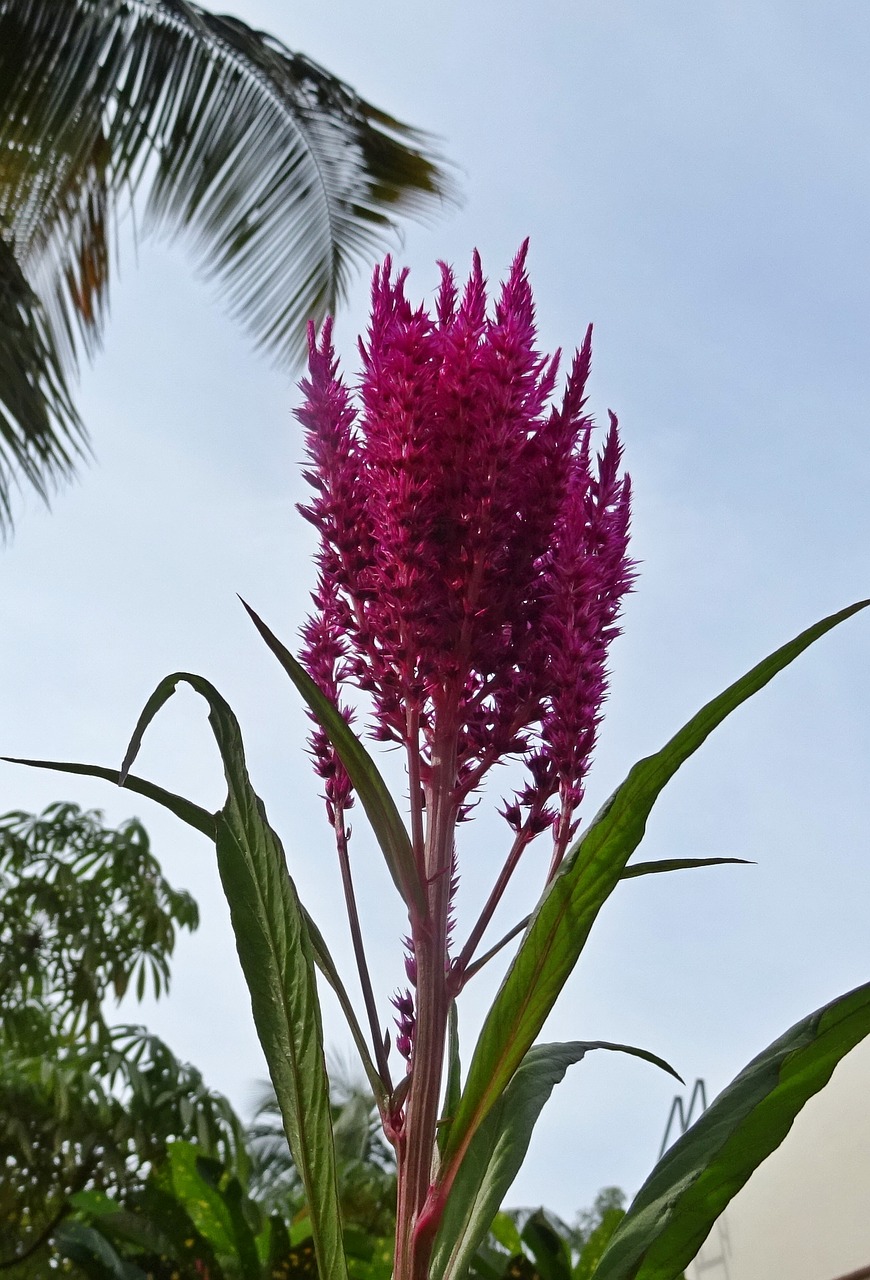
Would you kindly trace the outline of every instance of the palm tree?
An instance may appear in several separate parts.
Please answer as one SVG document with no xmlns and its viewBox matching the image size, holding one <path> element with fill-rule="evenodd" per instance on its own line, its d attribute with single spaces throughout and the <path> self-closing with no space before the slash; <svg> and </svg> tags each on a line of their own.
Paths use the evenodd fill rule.
<svg viewBox="0 0 870 1280">
<path fill-rule="evenodd" d="M 200 258 L 225 288 L 231 309 L 278 361 L 295 361 L 302 351 L 306 319 L 320 317 L 343 299 L 352 263 L 373 254 L 404 213 L 419 214 L 450 194 L 451 185 L 427 138 L 378 109 L 316 63 L 234 18 L 212 14 L 190 0 L 0 0 L 0 531 L 9 530 L 11 485 L 24 479 L 45 499 L 58 480 L 69 475 L 88 444 L 68 386 L 78 353 L 94 354 L 105 318 L 112 261 L 112 230 L 142 192 L 148 225 L 170 232 L 190 231 Z"/>
</svg>

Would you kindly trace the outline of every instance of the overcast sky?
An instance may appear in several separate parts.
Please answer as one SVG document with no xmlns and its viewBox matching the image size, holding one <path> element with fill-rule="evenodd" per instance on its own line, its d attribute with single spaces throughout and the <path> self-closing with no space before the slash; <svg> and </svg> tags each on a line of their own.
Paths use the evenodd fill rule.
<svg viewBox="0 0 870 1280">
<path fill-rule="evenodd" d="M 233 11 L 338 73 L 379 106 L 438 135 L 457 168 L 465 204 L 408 231 L 397 257 L 412 267 L 411 294 L 432 297 L 438 257 L 465 271 L 474 245 L 495 282 L 527 234 L 543 349 L 572 348 L 595 322 L 591 407 L 618 412 L 636 496 L 633 551 L 643 565 L 612 659 L 612 691 L 586 804 L 589 817 L 638 757 L 659 747 L 705 700 L 810 622 L 870 593 L 868 394 L 870 7 L 862 0 L 678 0 L 398 2 L 235 0 Z M 124 256 L 104 352 L 82 378 L 79 400 L 97 459 L 46 511 L 28 496 L 19 503 L 17 537 L 2 553 L 0 692 L 5 753 L 118 764 L 141 707 L 161 676 L 179 668 L 209 676 L 240 715 L 254 781 L 284 841 L 297 885 L 349 973 L 334 854 L 304 747 L 306 724 L 292 689 L 244 617 L 237 591 L 294 647 L 312 583 L 310 532 L 293 505 L 304 496 L 294 377 L 271 370 L 224 314 L 184 246 L 145 241 Z M 870 617 L 860 616 L 825 638 L 714 736 L 659 801 L 641 857 L 740 855 L 758 863 L 628 882 L 605 907 L 587 951 L 545 1030 L 546 1039 L 606 1039 L 646 1046 L 716 1093 L 747 1060 L 803 1014 L 868 978 Z M 194 891 L 204 915 L 200 933 L 179 943 L 170 999 L 118 1017 L 142 1017 L 245 1111 L 263 1069 L 210 846 L 147 802 L 102 784 L 2 766 L 2 809 L 37 809 L 60 797 L 103 809 L 111 821 L 141 815 L 169 877 Z M 546 1205 L 569 1219 L 606 1183 L 635 1190 L 658 1153 L 674 1082 L 643 1062 L 598 1055 L 575 1067 L 550 1104 L 508 1203 Z M 149 730 L 137 771 L 212 808 L 222 801 L 220 764 L 199 699 L 179 693 Z M 402 915 L 358 816 L 353 844 L 382 1010 L 401 975 Z M 505 853 L 505 826 L 486 812 L 462 833 L 462 919 L 468 921 Z M 352 371 L 354 337 L 366 321 L 367 270 L 338 322 L 338 344 Z M 463 997 L 464 1060 L 499 973 L 479 977 Z M 502 917 L 506 926 L 528 909 L 541 878 L 544 851 L 530 862 Z M 326 1007 L 327 1044 L 351 1055 L 338 1013 Z"/>
</svg>

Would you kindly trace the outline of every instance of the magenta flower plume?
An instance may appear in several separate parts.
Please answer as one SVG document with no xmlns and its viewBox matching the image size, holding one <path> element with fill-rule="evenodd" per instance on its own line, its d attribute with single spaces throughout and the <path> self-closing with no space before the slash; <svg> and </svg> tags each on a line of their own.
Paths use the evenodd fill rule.
<svg viewBox="0 0 870 1280">
<path fill-rule="evenodd" d="M 457 814 L 492 765 L 507 754 L 526 754 L 531 772 L 529 785 L 508 812 L 516 824 L 521 809 L 538 831 L 555 819 L 546 804 L 554 797 L 572 814 L 580 798 L 606 686 L 606 651 L 632 570 L 626 555 L 630 485 L 618 475 L 620 449 L 615 418 L 597 464 L 593 467 L 584 397 L 591 355 L 591 330 L 575 358 L 560 406 L 549 408 L 559 362 L 537 352 L 533 298 L 525 272 L 526 245 L 522 246 L 491 315 L 478 255 L 460 297 L 452 272 L 445 266 L 433 316 L 406 298 L 406 271 L 394 277 L 389 259 L 373 275 L 371 325 L 361 348 L 360 406 L 356 408 L 337 370 L 328 323 L 318 342 L 310 336 L 310 369 L 299 419 L 305 427 L 315 496 L 303 511 L 321 533 L 318 612 L 306 635 L 308 668 L 333 697 L 343 679 L 367 690 L 375 701 L 378 737 L 403 744 L 419 756 L 420 785 L 429 787 L 433 745 L 440 734 L 451 737 L 454 762 L 451 800 Z"/>
</svg>

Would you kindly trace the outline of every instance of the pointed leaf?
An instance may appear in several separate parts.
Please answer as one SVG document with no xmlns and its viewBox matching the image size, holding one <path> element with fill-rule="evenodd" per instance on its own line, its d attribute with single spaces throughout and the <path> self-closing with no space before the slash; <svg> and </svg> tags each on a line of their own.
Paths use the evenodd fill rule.
<svg viewBox="0 0 870 1280">
<path fill-rule="evenodd" d="M 202 807 L 155 784 L 131 774 L 124 775 L 123 782 L 121 771 L 107 767 L 75 763 L 8 757 L 0 757 L 7 762 L 18 763 L 32 767 L 105 779 L 157 802 L 193 827 L 209 837 L 213 842 L 216 838 L 215 816 Z"/>
<path fill-rule="evenodd" d="M 377 1103 L 380 1105 L 386 1102 L 387 1092 L 369 1052 L 365 1037 L 354 1010 L 352 1003 L 320 931 L 308 912 L 303 908 L 303 916 L 311 940 L 315 962 L 334 992 L 346 1019 L 363 1067 Z"/>
<path fill-rule="evenodd" d="M 373 759 L 337 709 L 293 656 L 251 608 L 242 601 L 255 626 L 292 681 L 335 748 L 361 800 L 395 883 L 408 908 L 414 906 L 422 915 L 426 909 L 425 898 L 407 831 L 393 799 Z"/>
<path fill-rule="evenodd" d="M 475 1134 L 465 1154 L 449 1193 L 433 1256 L 432 1280 L 460 1280 L 488 1230 L 525 1157 L 536 1122 L 555 1085 L 562 1080 L 569 1066 L 581 1060 L 590 1050 L 605 1049 L 628 1053 L 651 1062 L 680 1079 L 667 1063 L 647 1051 L 607 1042 L 570 1042 L 535 1046 L 529 1050 L 506 1089 Z"/>
<path fill-rule="evenodd" d="M 85 1275 L 101 1280 L 146 1280 L 145 1273 L 138 1267 L 122 1258 L 96 1228 L 71 1219 L 61 1224 L 53 1236 L 53 1241 L 61 1256 L 75 1263 Z"/>
<path fill-rule="evenodd" d="M 839 1060 L 870 1033 L 870 982 L 828 1004 L 799 1023 L 755 1058 L 660 1160 L 621 1222 L 592 1278 L 598 1280 L 672 1280 L 694 1258 L 721 1212 L 758 1166 L 782 1142 L 803 1105 L 826 1084 Z"/>
<path fill-rule="evenodd" d="M 293 1157 L 305 1188 L 322 1280 L 346 1280 L 347 1272 L 342 1245 L 328 1087 L 311 941 L 280 842 L 267 820 L 263 803 L 250 786 L 238 722 L 227 703 L 206 679 L 186 673 L 177 673 L 163 680 L 147 703 L 134 732 L 121 772 L 126 777 L 148 723 L 182 680 L 192 686 L 209 704 L 209 720 L 221 754 L 228 791 L 227 801 L 216 817 L 218 866 L 229 905 L 238 951 L 251 996 L 254 1019 L 281 1109 Z"/>
<path fill-rule="evenodd" d="M 729 864 L 754 865 L 751 860 L 733 857 L 710 857 L 708 858 L 694 858 L 659 860 L 633 864 L 625 868 L 621 874 L 621 879 L 628 879 L 646 875 L 673 871 L 677 870 Z"/>
<path fill-rule="evenodd" d="M 456 1111 L 461 1093 L 461 1070 L 457 1002 L 452 999 L 448 1012 L 447 1078 L 442 1116 L 439 1123 L 438 1136 L 439 1151 L 443 1151 L 448 1141 L 452 1119 Z"/>
<path fill-rule="evenodd" d="M 571 851 L 534 912 L 526 934 L 490 1010 L 474 1052 L 440 1175 L 447 1187 L 472 1136 L 507 1085 L 540 1030 L 579 957 L 601 907 L 620 880 L 630 857 L 643 837 L 647 819 L 660 792 L 685 761 L 700 747 L 716 726 L 824 634 L 870 604 L 863 600 L 821 621 L 765 659 L 708 704 L 681 729 L 659 752 L 638 762 Z"/>
</svg>

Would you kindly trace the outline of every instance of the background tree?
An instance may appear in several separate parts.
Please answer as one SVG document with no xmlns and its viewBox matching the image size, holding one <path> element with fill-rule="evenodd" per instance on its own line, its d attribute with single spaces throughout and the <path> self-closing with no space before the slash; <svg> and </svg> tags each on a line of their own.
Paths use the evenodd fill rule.
<svg viewBox="0 0 870 1280">
<path fill-rule="evenodd" d="M 99 813 L 84 813 L 74 805 L 56 804 L 37 817 L 15 812 L 0 819 L 0 1271 L 23 1261 L 22 1275 L 34 1278 L 50 1263 L 49 1239 L 72 1209 L 74 1196 L 86 1190 L 124 1196 L 143 1183 L 150 1166 L 161 1161 L 173 1139 L 194 1138 L 203 1154 L 218 1156 L 231 1171 L 245 1168 L 240 1123 L 226 1099 L 208 1089 L 195 1068 L 179 1062 L 166 1045 L 140 1027 L 109 1025 L 104 1006 L 108 996 L 121 997 L 131 984 L 140 998 L 149 978 L 157 996 L 169 988 L 169 964 L 178 928 L 195 929 L 199 919 L 191 896 L 172 887 L 163 877 L 143 826 L 133 819 L 114 831 L 103 826 Z"/>
<path fill-rule="evenodd" d="M 86 436 L 70 395 L 68 378 L 79 348 L 91 355 L 98 344 L 108 302 L 112 230 L 142 191 L 148 224 L 170 232 L 188 231 L 203 265 L 220 280 L 234 313 L 279 361 L 292 361 L 300 354 L 307 318 L 320 318 L 343 298 L 353 260 L 370 258 L 403 214 L 422 212 L 447 194 L 449 183 L 424 136 L 363 99 L 343 81 L 271 36 L 185 0 L 0 0 L 0 527 L 10 524 L 10 483 L 23 478 L 44 497 L 86 447 Z"/>
</svg>

